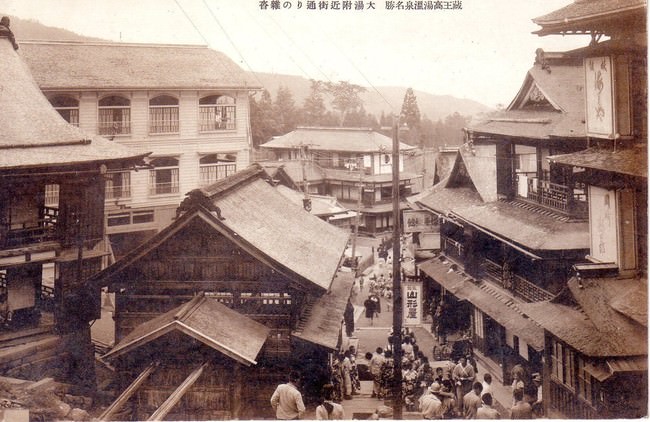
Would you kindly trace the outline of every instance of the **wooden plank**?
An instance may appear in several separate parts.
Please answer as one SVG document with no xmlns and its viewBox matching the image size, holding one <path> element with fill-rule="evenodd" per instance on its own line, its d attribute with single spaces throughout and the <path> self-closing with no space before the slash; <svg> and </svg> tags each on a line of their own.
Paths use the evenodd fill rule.
<svg viewBox="0 0 650 422">
<path fill-rule="evenodd" d="M 159 421 L 163 419 L 180 400 L 183 396 L 192 386 L 198 379 L 208 364 L 208 362 L 204 363 L 190 374 L 185 380 L 165 401 L 149 418 L 148 421 Z"/>
<path fill-rule="evenodd" d="M 109 420 L 111 416 L 123 406 L 155 369 L 159 365 L 153 361 L 119 396 L 100 416 L 99 419 L 104 421 Z"/>
</svg>

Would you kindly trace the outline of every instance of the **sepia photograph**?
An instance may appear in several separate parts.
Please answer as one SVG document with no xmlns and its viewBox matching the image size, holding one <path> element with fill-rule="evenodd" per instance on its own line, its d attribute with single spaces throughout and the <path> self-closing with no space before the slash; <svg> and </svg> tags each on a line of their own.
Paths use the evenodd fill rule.
<svg viewBox="0 0 650 422">
<path fill-rule="evenodd" d="M 0 0 L 0 421 L 130 421 L 464 419 L 636 419 L 648 418 L 648 149 L 647 0 Z"/>
</svg>

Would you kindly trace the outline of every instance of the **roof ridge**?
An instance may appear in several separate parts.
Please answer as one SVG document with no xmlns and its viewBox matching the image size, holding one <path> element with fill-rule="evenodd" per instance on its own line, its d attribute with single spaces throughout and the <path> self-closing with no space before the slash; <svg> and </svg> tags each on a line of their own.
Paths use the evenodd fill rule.
<svg viewBox="0 0 650 422">
<path fill-rule="evenodd" d="M 178 320 L 182 321 L 183 320 L 194 312 L 205 300 L 205 296 L 203 291 L 189 301 L 184 304 L 174 315 L 174 320 L 178 321 Z"/>
</svg>

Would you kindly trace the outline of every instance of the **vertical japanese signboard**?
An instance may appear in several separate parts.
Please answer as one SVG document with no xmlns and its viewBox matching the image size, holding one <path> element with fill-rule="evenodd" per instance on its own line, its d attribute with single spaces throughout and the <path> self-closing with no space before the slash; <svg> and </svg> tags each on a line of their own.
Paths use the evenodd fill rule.
<svg viewBox="0 0 650 422">
<path fill-rule="evenodd" d="M 403 311 L 403 326 L 410 326 L 421 325 L 422 313 L 422 287 L 421 283 L 412 283 L 402 283 Z"/>
<path fill-rule="evenodd" d="M 584 66 L 585 70 L 586 114 L 587 132 L 588 136 L 612 138 L 615 133 L 615 123 L 613 93 L 613 71 L 611 57 L 592 57 L 585 59 Z"/>
</svg>

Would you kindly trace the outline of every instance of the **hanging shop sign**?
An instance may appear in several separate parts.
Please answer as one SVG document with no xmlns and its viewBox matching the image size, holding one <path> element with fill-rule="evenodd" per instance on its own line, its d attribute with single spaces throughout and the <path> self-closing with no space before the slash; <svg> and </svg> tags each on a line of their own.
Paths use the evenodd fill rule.
<svg viewBox="0 0 650 422">
<path fill-rule="evenodd" d="M 403 311 L 403 326 L 419 326 L 422 322 L 422 283 L 409 282 L 407 283 L 402 283 Z"/>
<path fill-rule="evenodd" d="M 405 210 L 403 213 L 403 227 L 405 233 L 421 232 L 432 233 L 439 233 L 439 228 L 440 228 L 438 216 L 427 211 L 419 210 Z"/>
</svg>

